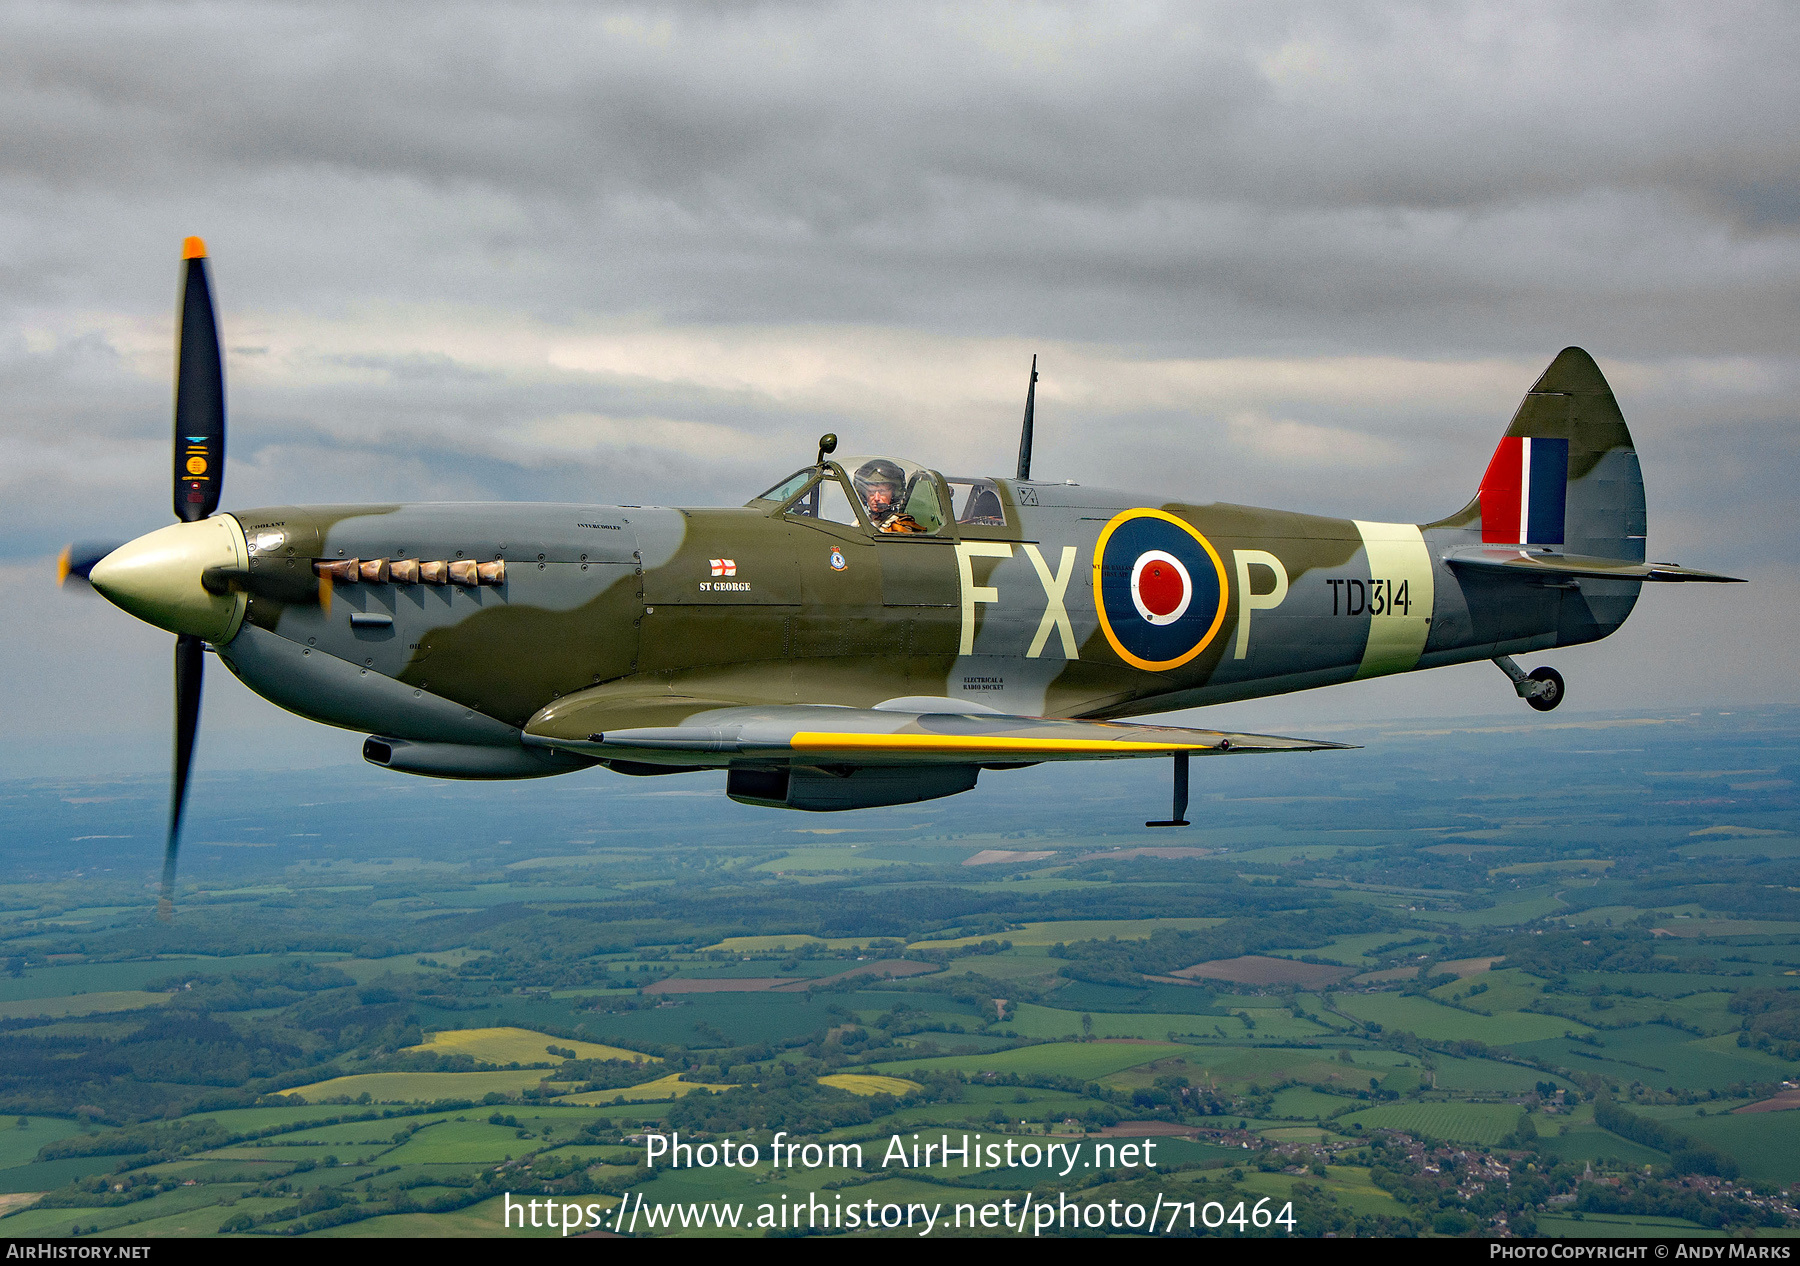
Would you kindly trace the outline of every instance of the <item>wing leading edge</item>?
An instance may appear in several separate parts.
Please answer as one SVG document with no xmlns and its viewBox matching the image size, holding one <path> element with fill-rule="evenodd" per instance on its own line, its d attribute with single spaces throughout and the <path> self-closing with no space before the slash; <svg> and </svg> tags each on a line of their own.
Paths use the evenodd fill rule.
<svg viewBox="0 0 1800 1266">
<path fill-rule="evenodd" d="M 989 712 L 923 713 L 817 705 L 727 707 L 700 712 L 676 726 L 620 729 L 577 739 L 527 735 L 527 742 L 560 748 L 598 759 L 692 766 L 722 766 L 746 760 L 786 764 L 917 765 L 1023 764 L 1043 761 L 1122 759 L 1169 756 L 1174 754 L 1217 755 L 1343 749 L 1354 745 L 1312 740 L 1157 725 L 1012 716 Z"/>
</svg>

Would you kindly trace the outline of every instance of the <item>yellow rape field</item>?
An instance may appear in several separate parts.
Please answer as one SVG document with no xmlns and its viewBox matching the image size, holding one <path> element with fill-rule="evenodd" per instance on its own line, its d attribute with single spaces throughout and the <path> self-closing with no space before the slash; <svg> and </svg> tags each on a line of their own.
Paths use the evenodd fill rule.
<svg viewBox="0 0 1800 1266">
<path fill-rule="evenodd" d="M 702 1089 L 715 1093 L 737 1088 L 730 1084 L 686 1082 L 679 1080 L 679 1074 L 672 1074 L 655 1080 L 629 1087 L 591 1092 L 579 1092 L 558 1098 L 554 1102 L 559 1105 L 588 1106 L 607 1106 L 622 1098 L 626 1102 L 645 1102 L 678 1098 Z"/>
<path fill-rule="evenodd" d="M 882 1094 L 900 1096 L 921 1089 L 918 1083 L 898 1077 L 868 1074 L 833 1074 L 819 1077 L 819 1083 L 848 1091 L 854 1094 L 867 1097 Z"/>
<path fill-rule="evenodd" d="M 443 1030 L 429 1034 L 423 1043 L 411 1050 L 445 1054 L 463 1054 L 482 1062 L 498 1064 L 560 1063 L 563 1057 L 550 1054 L 547 1047 L 576 1051 L 576 1058 L 587 1060 L 618 1060 L 634 1062 L 659 1062 L 658 1058 L 622 1048 L 550 1035 L 516 1027 Z"/>
</svg>

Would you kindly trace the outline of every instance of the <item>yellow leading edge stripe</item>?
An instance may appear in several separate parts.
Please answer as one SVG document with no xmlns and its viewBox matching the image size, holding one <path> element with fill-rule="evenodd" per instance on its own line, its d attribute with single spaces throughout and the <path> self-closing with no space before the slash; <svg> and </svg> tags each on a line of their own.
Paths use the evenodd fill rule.
<svg viewBox="0 0 1800 1266">
<path fill-rule="evenodd" d="M 1113 740 L 1059 739 L 1028 739 L 1024 738 L 811 732 L 798 732 L 789 744 L 795 750 L 890 750 L 1019 752 L 1042 751 L 1074 751 L 1087 752 L 1207 750 L 1216 745 L 1200 743 L 1163 743 Z"/>
</svg>

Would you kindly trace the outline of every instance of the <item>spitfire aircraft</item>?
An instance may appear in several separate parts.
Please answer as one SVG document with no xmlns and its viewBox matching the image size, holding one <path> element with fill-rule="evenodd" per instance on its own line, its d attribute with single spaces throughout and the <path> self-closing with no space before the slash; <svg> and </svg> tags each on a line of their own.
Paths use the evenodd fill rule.
<svg viewBox="0 0 1800 1266">
<path fill-rule="evenodd" d="M 1038 480 L 1030 477 L 1035 361 L 1015 478 L 957 476 L 892 455 L 839 456 L 827 435 L 814 458 L 734 508 L 512 503 L 273 506 L 218 513 L 225 455 L 225 389 L 204 244 L 188 238 L 177 358 L 173 477 L 176 522 L 116 548 L 70 547 L 61 566 L 131 614 L 175 634 L 175 775 L 162 887 L 167 915 L 208 650 L 254 692 L 298 715 L 365 734 L 364 758 L 396 772 L 464 779 L 534 778 L 600 766 L 633 777 L 724 769 L 727 795 L 745 804 L 822 811 L 902 804 L 970 791 L 981 773 L 1065 760 L 1173 757 L 1173 814 L 1149 825 L 1184 826 L 1190 757 L 1318 750 L 1339 744 L 1124 721 L 1128 718 L 1479 660 L 1493 660 L 1531 708 L 1555 709 L 1565 685 L 1552 667 L 1523 672 L 1510 658 L 1598 640 L 1626 621 L 1644 583 L 1732 579 L 1645 560 L 1646 504 L 1636 451 L 1611 389 L 1586 351 L 1565 348 L 1529 390 L 1466 506 L 1426 525 L 1353 520 Z"/>
</svg>

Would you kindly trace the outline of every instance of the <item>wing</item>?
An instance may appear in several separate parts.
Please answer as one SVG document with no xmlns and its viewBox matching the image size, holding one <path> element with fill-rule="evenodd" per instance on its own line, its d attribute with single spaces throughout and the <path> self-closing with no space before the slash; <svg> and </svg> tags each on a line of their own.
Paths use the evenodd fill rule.
<svg viewBox="0 0 1800 1266">
<path fill-rule="evenodd" d="M 1352 746 L 1329 742 L 1157 725 L 1013 716 L 992 712 L 913 711 L 926 701 L 907 700 L 868 709 L 818 705 L 726 707 L 700 712 L 675 726 L 625 729 L 590 735 L 584 740 L 527 735 L 527 742 L 556 747 L 605 760 L 690 766 L 721 766 L 746 760 L 784 765 L 1008 765 L 1055 761 L 1160 757 L 1180 753 L 1212 755 L 1325 750 Z"/>
<path fill-rule="evenodd" d="M 1540 552 L 1535 553 L 1518 548 L 1470 547 L 1449 551 L 1444 559 L 1452 568 L 1555 579 L 1595 578 L 1665 582 L 1745 583 L 1740 579 L 1663 563 L 1635 563 L 1624 560 Z"/>
</svg>

